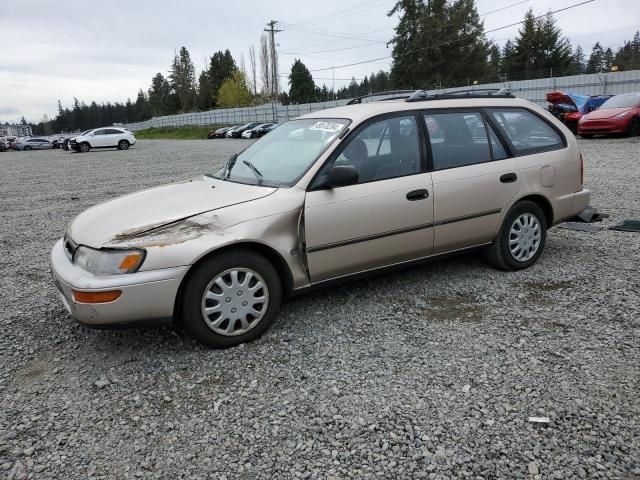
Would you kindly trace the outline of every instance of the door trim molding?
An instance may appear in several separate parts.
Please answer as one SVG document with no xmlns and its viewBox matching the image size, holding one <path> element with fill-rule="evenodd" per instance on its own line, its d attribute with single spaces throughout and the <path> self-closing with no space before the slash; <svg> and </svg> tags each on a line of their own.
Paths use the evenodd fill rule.
<svg viewBox="0 0 640 480">
<path fill-rule="evenodd" d="M 351 239 L 306 248 L 306 253 L 312 253 L 325 250 L 349 245 L 382 238 L 395 235 L 416 231 L 433 227 L 433 223 L 428 223 L 415 226 L 398 229 L 375 234 L 358 237 Z"/>
<path fill-rule="evenodd" d="M 436 226 L 444 225 L 458 222 L 482 217 L 501 213 L 503 209 L 494 209 L 491 210 L 480 212 L 473 214 L 455 217 L 438 221 L 433 224 Z"/>
<path fill-rule="evenodd" d="M 392 236 L 400 234 L 407 233 L 434 227 L 458 222 L 482 217 L 501 213 L 502 209 L 494 209 L 473 214 L 447 219 L 425 224 L 382 232 L 377 234 L 368 235 L 345 240 L 306 248 L 307 254 L 345 246 Z"/>
</svg>

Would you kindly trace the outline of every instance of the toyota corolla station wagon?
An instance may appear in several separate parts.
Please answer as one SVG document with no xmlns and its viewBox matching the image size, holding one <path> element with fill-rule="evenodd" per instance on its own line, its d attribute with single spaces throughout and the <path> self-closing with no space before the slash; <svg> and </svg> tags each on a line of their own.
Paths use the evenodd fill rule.
<svg viewBox="0 0 640 480">
<path fill-rule="evenodd" d="M 220 170 L 189 180 L 149 189 L 102 203 L 78 214 L 51 252 L 51 267 L 63 303 L 72 316 L 86 324 L 107 324 L 171 318 L 185 326 L 200 342 L 215 347 L 227 347 L 258 338 L 273 323 L 284 296 L 347 277 L 482 247 L 491 263 L 502 270 L 525 269 L 535 263 L 543 251 L 548 228 L 586 209 L 590 191 L 583 189 L 583 161 L 575 138 L 563 124 L 542 108 L 504 92 L 475 92 L 430 96 L 421 91 L 388 99 L 362 98 L 354 104 L 312 113 L 285 123 L 226 162 Z"/>
</svg>

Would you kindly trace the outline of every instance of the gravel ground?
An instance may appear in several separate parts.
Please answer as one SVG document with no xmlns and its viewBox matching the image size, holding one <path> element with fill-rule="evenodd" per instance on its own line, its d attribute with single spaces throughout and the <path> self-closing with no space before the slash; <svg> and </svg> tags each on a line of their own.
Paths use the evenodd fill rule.
<svg viewBox="0 0 640 480">
<path fill-rule="evenodd" d="M 640 274 L 640 235 L 606 230 L 591 234 L 553 228 L 541 260 L 529 270 L 513 273 L 493 271 L 479 255 L 467 255 L 288 300 L 273 328 L 259 341 L 226 351 L 206 350 L 185 334 L 166 327 L 99 331 L 79 326 L 65 313 L 48 273 L 47 253 L 70 219 L 86 207 L 117 195 L 211 171 L 247 141 L 142 141 L 130 151 L 95 151 L 85 155 L 58 151 L 0 153 L 0 310 L 0 477 L 12 479 L 233 478 L 510 478 L 640 478 Z M 587 168 L 586 183 L 593 192 L 592 204 L 611 214 L 605 225 L 640 216 L 639 139 L 598 139 L 581 142 Z M 530 423 L 530 416 L 550 417 L 547 425 Z"/>
</svg>

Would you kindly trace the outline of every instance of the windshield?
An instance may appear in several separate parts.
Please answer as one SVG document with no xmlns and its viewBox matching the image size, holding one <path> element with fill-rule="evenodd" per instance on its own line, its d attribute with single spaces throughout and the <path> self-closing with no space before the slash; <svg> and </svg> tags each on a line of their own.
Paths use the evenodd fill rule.
<svg viewBox="0 0 640 480">
<path fill-rule="evenodd" d="M 631 94 L 617 95 L 604 102 L 600 108 L 600 109 L 619 108 L 626 108 L 638 106 L 640 103 L 640 93 L 633 93 Z"/>
<path fill-rule="evenodd" d="M 268 186 L 292 186 L 307 170 L 324 151 L 347 127 L 349 120 L 343 119 L 317 119 L 309 119 L 293 120 L 280 125 L 268 135 L 257 141 L 238 155 L 231 158 L 223 168 L 216 174 L 216 178 L 222 178 L 241 183 L 258 184 Z"/>
</svg>

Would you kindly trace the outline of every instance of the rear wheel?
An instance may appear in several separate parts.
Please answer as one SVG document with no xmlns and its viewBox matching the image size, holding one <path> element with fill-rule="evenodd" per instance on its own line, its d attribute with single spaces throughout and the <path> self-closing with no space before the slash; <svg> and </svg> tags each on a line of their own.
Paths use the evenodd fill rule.
<svg viewBox="0 0 640 480">
<path fill-rule="evenodd" d="M 274 321 L 280 306 L 282 295 L 282 289 L 279 276 L 273 265 L 265 258 L 249 250 L 235 250 L 211 257 L 197 267 L 190 276 L 184 290 L 181 305 L 181 322 L 199 342 L 217 348 L 226 348 L 253 340 L 262 335 Z"/>
<path fill-rule="evenodd" d="M 117 148 L 120 150 L 126 150 L 128 149 L 130 145 L 128 141 L 126 140 L 120 140 L 118 143 Z"/>
<path fill-rule="evenodd" d="M 587 134 L 581 133 L 580 136 L 584 139 L 592 139 L 594 136 L 594 134 Z"/>
<path fill-rule="evenodd" d="M 566 126 L 574 135 L 577 134 L 577 122 L 573 121 L 569 121 L 565 123 Z"/>
<path fill-rule="evenodd" d="M 88 151 L 92 148 L 91 147 L 87 142 L 82 142 L 79 146 L 78 148 L 80 152 L 85 153 L 90 152 Z"/>
<path fill-rule="evenodd" d="M 632 137 L 636 136 L 640 136 L 640 119 L 636 118 L 630 122 L 630 124 L 628 130 L 628 135 Z"/>
<path fill-rule="evenodd" d="M 535 263 L 541 254 L 546 241 L 547 225 L 546 218 L 541 208 L 534 202 L 525 200 L 515 204 L 507 214 L 497 236 L 487 252 L 487 256 L 490 263 L 498 268 L 509 271 L 527 268 Z"/>
</svg>

